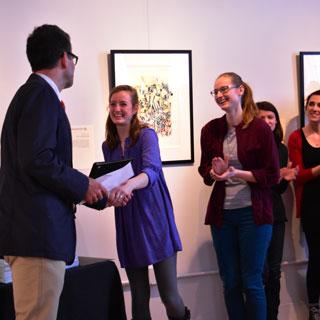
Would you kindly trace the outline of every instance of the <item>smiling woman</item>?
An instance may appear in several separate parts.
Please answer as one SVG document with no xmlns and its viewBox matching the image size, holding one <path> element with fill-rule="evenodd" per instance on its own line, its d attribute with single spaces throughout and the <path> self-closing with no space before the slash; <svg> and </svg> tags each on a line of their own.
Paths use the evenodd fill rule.
<svg viewBox="0 0 320 320">
<path fill-rule="evenodd" d="M 137 113 L 138 109 L 138 105 L 137 103 L 133 104 L 131 102 L 131 96 L 129 92 L 125 91 L 121 91 L 119 92 L 115 92 L 112 96 L 109 105 L 109 114 L 111 119 L 114 124 L 119 126 L 126 127 L 130 126 L 131 121 L 133 117 Z"/>
<path fill-rule="evenodd" d="M 214 186 L 208 205 L 205 223 L 210 225 L 221 277 L 224 283 L 224 296 L 229 318 L 234 320 L 255 319 L 259 320 L 266 319 L 266 304 L 262 279 L 262 274 L 266 253 L 271 236 L 272 212 L 271 186 L 279 180 L 279 170 L 278 157 L 274 139 L 268 125 L 257 117 L 258 110 L 253 100 L 251 88 L 236 73 L 224 73 L 217 78 L 211 92 L 217 104 L 226 114 L 221 118 L 212 120 L 203 127 L 201 133 L 201 159 L 199 170 L 205 184 Z"/>
<path fill-rule="evenodd" d="M 147 126 L 138 119 L 138 95 L 136 89 L 125 84 L 112 89 L 109 96 L 109 114 L 106 126 L 106 139 L 102 147 L 106 162 L 132 158 L 132 164 L 135 176 L 110 192 L 108 200 L 110 205 L 115 206 L 115 212 L 118 254 L 121 265 L 126 271 L 129 280 L 132 298 L 132 311 L 133 319 L 151 319 L 149 304 L 150 296 L 148 273 L 148 266 L 153 265 L 160 294 L 169 318 L 177 320 L 190 319 L 190 312 L 184 305 L 177 288 L 177 277 L 176 272 L 177 252 L 182 250 L 181 242 L 174 219 L 172 203 L 163 173 L 157 136 L 155 131 Z"/>
<path fill-rule="evenodd" d="M 299 167 L 299 169 L 295 183 L 295 189 L 297 212 L 297 217 L 301 217 L 301 224 L 306 237 L 309 253 L 307 273 L 307 288 L 310 318 L 312 320 L 320 318 L 319 304 L 320 282 L 320 238 L 319 227 L 320 223 L 319 208 L 320 204 L 319 200 L 320 180 L 320 89 L 310 94 L 307 98 L 305 108 L 308 124 L 302 128 L 295 131 L 290 135 L 288 143 L 289 151 L 289 156 L 294 165 Z"/>
<path fill-rule="evenodd" d="M 228 123 L 233 126 L 238 125 L 242 120 L 245 126 L 252 121 L 253 117 L 257 115 L 258 113 L 257 109 L 253 101 L 251 88 L 244 82 L 242 81 L 241 77 L 233 73 L 224 73 L 219 76 L 215 81 L 214 88 L 211 92 L 213 95 L 217 104 L 222 110 L 226 111 L 227 115 Z"/>
</svg>

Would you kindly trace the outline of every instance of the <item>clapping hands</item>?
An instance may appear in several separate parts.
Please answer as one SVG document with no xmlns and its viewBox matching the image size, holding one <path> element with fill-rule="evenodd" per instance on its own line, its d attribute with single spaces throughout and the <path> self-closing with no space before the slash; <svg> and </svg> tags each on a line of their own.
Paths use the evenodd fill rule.
<svg viewBox="0 0 320 320">
<path fill-rule="evenodd" d="M 287 180 L 285 181 L 290 181 L 295 180 L 298 173 L 299 167 L 297 166 L 293 168 L 292 167 L 292 162 L 289 161 L 287 167 L 284 167 L 280 169 L 280 180 L 283 179 Z"/>
<path fill-rule="evenodd" d="M 229 160 L 227 156 L 225 156 L 223 160 L 221 157 L 214 157 L 212 160 L 212 167 L 210 171 L 210 174 L 211 178 L 217 181 L 223 181 L 227 180 L 231 178 L 235 175 L 235 168 L 231 166 L 229 166 Z"/>
</svg>

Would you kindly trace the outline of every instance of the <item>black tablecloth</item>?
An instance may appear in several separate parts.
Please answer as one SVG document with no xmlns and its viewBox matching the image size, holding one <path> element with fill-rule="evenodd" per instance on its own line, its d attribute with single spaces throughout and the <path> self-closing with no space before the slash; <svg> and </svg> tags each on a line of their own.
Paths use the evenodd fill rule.
<svg viewBox="0 0 320 320">
<path fill-rule="evenodd" d="M 126 320 L 123 291 L 119 274 L 116 265 L 112 261 L 102 259 L 79 257 L 80 266 L 66 270 L 64 287 L 61 295 L 57 320 Z M 15 320 L 12 291 L 12 283 L 8 284 L 0 284 L 0 320 Z"/>
</svg>

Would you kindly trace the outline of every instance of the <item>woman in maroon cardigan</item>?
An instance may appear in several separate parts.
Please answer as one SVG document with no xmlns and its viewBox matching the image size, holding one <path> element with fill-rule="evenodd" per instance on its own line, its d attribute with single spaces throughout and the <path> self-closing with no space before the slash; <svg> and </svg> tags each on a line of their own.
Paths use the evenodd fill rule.
<svg viewBox="0 0 320 320">
<path fill-rule="evenodd" d="M 257 117 L 259 111 L 253 101 L 251 88 L 236 73 L 224 73 L 218 77 L 211 92 L 220 108 L 227 114 L 222 117 L 212 120 L 204 126 L 201 132 L 201 162 L 199 168 L 199 172 L 207 185 L 215 184 L 208 205 L 205 223 L 211 226 L 213 240 L 218 262 L 220 275 L 223 281 L 225 302 L 230 319 L 242 320 L 247 319 L 266 320 L 266 304 L 262 278 L 264 262 L 272 231 L 272 204 L 271 187 L 279 181 L 279 163 L 277 149 L 272 132 L 266 123 Z"/>
<path fill-rule="evenodd" d="M 310 94 L 307 98 L 305 110 L 308 120 L 308 124 L 302 128 L 295 131 L 290 135 L 288 143 L 289 153 L 289 157 L 294 166 L 299 166 L 299 171 L 295 182 L 296 206 L 297 217 L 301 217 L 301 222 L 303 230 L 305 234 L 309 253 L 309 258 L 307 270 L 307 288 L 309 307 L 310 320 L 320 319 L 319 303 L 320 289 L 320 234 L 319 230 L 320 220 L 320 203 L 319 199 L 320 191 L 320 89 Z"/>
</svg>

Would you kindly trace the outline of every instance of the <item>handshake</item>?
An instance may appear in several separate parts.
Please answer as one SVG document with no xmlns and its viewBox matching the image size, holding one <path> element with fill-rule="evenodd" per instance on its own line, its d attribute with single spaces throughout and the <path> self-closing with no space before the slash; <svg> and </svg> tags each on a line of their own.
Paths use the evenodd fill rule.
<svg viewBox="0 0 320 320">
<path fill-rule="evenodd" d="M 105 162 L 97 162 L 93 164 L 89 177 L 89 185 L 83 201 L 86 206 L 99 210 L 103 209 L 107 206 L 114 206 L 116 207 L 125 206 L 132 197 L 133 185 L 130 179 L 134 174 L 131 164 L 131 159 L 107 163 Z"/>
<path fill-rule="evenodd" d="M 116 187 L 109 191 L 100 183 L 93 178 L 89 177 L 89 186 L 84 198 L 84 204 L 89 207 L 96 209 L 101 210 L 108 206 L 114 206 L 116 207 L 125 206 L 132 197 L 133 194 L 131 189 L 129 180 Z"/>
</svg>

